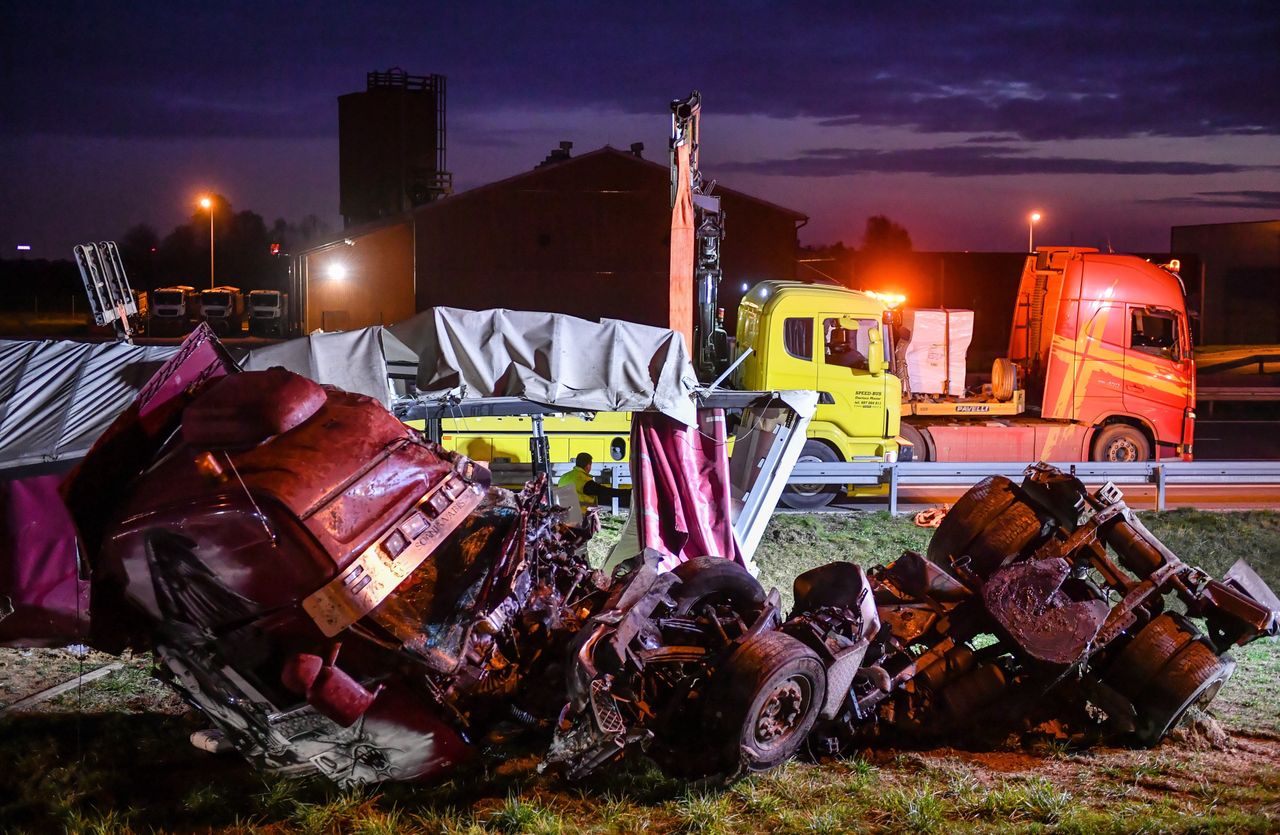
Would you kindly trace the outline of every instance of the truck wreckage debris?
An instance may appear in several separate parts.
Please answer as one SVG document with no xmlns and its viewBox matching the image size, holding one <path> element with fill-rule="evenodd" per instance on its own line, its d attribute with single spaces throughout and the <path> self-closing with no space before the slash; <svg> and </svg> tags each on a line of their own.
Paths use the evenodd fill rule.
<svg viewBox="0 0 1280 835">
<path fill-rule="evenodd" d="M 517 493 L 491 486 L 486 468 L 424 440 L 376 402 L 275 369 L 178 379 L 167 403 L 128 412 L 63 487 L 93 576 L 93 643 L 100 648 L 151 647 L 165 679 L 208 718 L 243 756 L 263 769 L 291 775 L 317 772 L 342 785 L 433 778 L 519 727 L 550 741 L 543 765 L 575 779 L 640 749 L 675 776 L 726 779 L 775 767 L 796 754 L 827 758 L 866 744 L 965 739 L 980 741 L 1041 732 L 1083 744 L 1111 736 L 1154 745 L 1192 705 L 1208 702 L 1235 668 L 1227 650 L 1280 629 L 1280 603 L 1256 575 L 1240 562 L 1220 582 L 1178 559 L 1146 530 L 1112 485 L 1091 494 L 1075 477 L 1043 464 L 1031 466 L 1021 486 L 996 476 L 974 487 L 946 514 L 925 555 L 909 552 L 872 570 L 837 561 L 796 577 L 791 613 L 732 557 L 701 555 L 665 573 L 652 550 L 634 555 L 608 576 L 585 559 L 594 515 L 581 527 L 566 526 L 539 478 Z"/>
</svg>

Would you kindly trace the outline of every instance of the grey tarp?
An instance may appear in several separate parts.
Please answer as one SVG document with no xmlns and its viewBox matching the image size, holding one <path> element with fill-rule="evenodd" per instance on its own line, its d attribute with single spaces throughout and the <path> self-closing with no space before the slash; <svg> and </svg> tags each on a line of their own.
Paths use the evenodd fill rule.
<svg viewBox="0 0 1280 835">
<path fill-rule="evenodd" d="M 83 343 L 67 341 L 34 341 L 0 340 L 0 468 L 11 468 L 68 458 L 81 458 L 99 436 L 131 402 L 162 362 L 178 350 L 176 346 L 135 346 L 122 343 Z"/>
<path fill-rule="evenodd" d="M 320 382 L 389 402 L 388 363 L 417 365 L 417 386 L 426 392 L 464 386 L 468 397 L 514 396 L 553 406 L 594 411 L 658 410 L 691 427 L 697 423 L 691 395 L 697 382 L 683 339 L 675 331 L 614 320 L 595 322 L 560 314 L 500 310 L 477 311 L 435 307 L 391 328 L 371 327 L 349 332 L 313 335 L 251 350 L 243 360 L 244 369 L 253 370 L 279 365 Z M 176 346 L 134 346 L 122 343 L 0 340 L 0 468 L 22 466 L 70 457 L 80 457 L 135 396 L 161 363 L 178 350 Z"/>
<path fill-rule="evenodd" d="M 275 366 L 280 366 L 318 382 L 376 398 L 385 405 L 389 404 L 387 357 L 382 342 L 387 338 L 383 328 L 374 326 L 347 332 L 326 333 L 318 332 L 308 336 L 251 350 L 241 363 L 245 371 L 262 370 Z"/>
<path fill-rule="evenodd" d="M 595 411 L 658 410 L 690 426 L 696 425 L 696 409 L 691 394 L 698 383 L 683 338 L 672 330 L 607 319 L 597 322 L 561 314 L 504 310 L 474 311 L 441 307 L 427 310 L 386 330 L 419 358 L 417 381 L 419 389 L 430 391 L 463 386 L 467 397 L 513 396 L 548 405 Z"/>
</svg>

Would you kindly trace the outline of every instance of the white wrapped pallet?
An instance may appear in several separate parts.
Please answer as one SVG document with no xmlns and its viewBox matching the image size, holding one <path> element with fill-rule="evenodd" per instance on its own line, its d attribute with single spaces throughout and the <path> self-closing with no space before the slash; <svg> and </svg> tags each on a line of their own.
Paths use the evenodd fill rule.
<svg viewBox="0 0 1280 835">
<path fill-rule="evenodd" d="M 912 393 L 962 395 L 964 391 L 967 351 L 973 336 L 973 310 L 919 309 L 904 310 L 903 327 L 910 334 L 902 351 L 907 374 L 906 385 Z"/>
</svg>

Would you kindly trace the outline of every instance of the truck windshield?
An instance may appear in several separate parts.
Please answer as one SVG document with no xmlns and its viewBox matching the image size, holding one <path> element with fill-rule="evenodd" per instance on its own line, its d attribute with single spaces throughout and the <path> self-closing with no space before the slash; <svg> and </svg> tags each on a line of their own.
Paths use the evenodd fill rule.
<svg viewBox="0 0 1280 835">
<path fill-rule="evenodd" d="M 183 299 L 183 293 L 176 291 L 157 291 L 154 295 L 154 302 L 159 305 L 178 305 L 182 303 Z"/>
<path fill-rule="evenodd" d="M 213 306 L 227 306 L 229 303 L 229 293 L 207 293 L 203 295 L 203 304 Z"/>
</svg>

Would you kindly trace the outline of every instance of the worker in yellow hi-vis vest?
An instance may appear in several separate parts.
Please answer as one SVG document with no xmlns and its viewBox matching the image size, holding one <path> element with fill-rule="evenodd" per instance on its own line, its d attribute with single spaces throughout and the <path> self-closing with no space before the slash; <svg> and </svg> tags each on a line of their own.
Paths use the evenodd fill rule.
<svg viewBox="0 0 1280 835">
<path fill-rule="evenodd" d="M 584 451 L 575 457 L 575 467 L 560 478 L 556 485 L 561 487 L 571 484 L 574 488 L 581 508 L 584 513 L 600 501 L 609 501 L 616 497 L 625 498 L 630 492 L 624 489 L 616 489 L 596 482 L 590 473 L 594 458 Z"/>
</svg>

